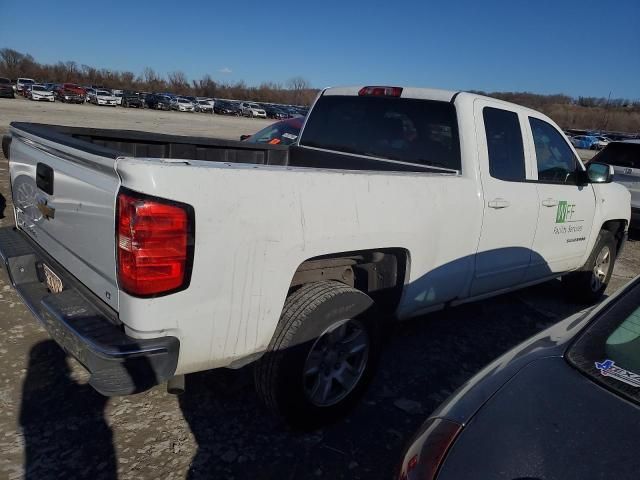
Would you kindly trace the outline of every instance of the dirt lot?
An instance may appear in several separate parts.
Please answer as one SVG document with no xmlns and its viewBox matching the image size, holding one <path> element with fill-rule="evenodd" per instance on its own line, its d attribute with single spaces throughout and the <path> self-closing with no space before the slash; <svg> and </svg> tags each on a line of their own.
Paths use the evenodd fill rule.
<svg viewBox="0 0 640 480">
<path fill-rule="evenodd" d="M 445 311 L 399 325 L 389 341 L 377 378 L 359 407 L 342 423 L 308 434 L 294 432 L 264 412 L 251 388 L 249 368 L 238 372 L 207 372 L 187 377 L 187 393 L 179 397 L 169 395 L 162 386 L 132 397 L 105 399 L 86 386 L 86 374 L 54 344 L 15 295 L 4 272 L 0 272 L 0 448 L 0 479 L 88 478 L 99 479 L 173 478 L 242 479 L 360 478 L 365 479 L 390 478 L 405 443 L 430 412 L 455 389 L 489 361 L 526 338 L 583 307 L 565 301 L 559 280 L 501 297 Z M 243 119 L 180 113 L 161 113 L 89 106 L 36 104 L 20 100 L 0 102 L 0 130 L 6 130 L 9 121 L 20 120 L 77 125 L 126 128 L 236 138 L 241 133 L 256 131 L 265 122 Z M 609 294 L 640 272 L 640 241 L 630 241 L 617 263 Z M 8 200 L 0 225 L 12 224 L 7 163 L 0 157 L 0 194 Z M 416 408 L 408 412 L 395 406 L 403 399 L 417 401 Z"/>
</svg>

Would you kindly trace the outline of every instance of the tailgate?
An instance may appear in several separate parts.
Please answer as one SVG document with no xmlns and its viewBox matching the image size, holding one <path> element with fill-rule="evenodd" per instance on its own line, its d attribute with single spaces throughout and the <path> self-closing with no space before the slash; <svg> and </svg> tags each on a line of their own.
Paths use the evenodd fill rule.
<svg viewBox="0 0 640 480">
<path fill-rule="evenodd" d="M 638 168 L 614 166 L 614 181 L 627 187 L 631 194 L 631 205 L 635 208 L 640 208 L 640 166 Z"/>
<path fill-rule="evenodd" d="M 115 237 L 115 203 L 120 181 L 115 169 L 117 154 L 110 150 L 59 133 L 46 127 L 12 123 L 12 138 L 9 161 L 13 200 L 16 211 L 16 224 L 63 267 L 112 308 L 118 310 L 118 291 L 116 281 Z"/>
</svg>

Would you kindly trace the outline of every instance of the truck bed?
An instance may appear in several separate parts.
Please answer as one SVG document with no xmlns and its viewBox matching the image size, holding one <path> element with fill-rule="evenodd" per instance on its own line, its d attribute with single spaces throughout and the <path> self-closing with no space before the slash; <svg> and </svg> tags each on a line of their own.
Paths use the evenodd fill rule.
<svg viewBox="0 0 640 480">
<path fill-rule="evenodd" d="M 246 142 L 203 137 L 181 136 L 131 130 L 104 129 L 19 122 L 12 122 L 11 126 L 42 138 L 96 155 L 114 159 L 123 156 L 143 158 L 157 158 L 195 160 L 231 163 L 354 170 L 420 172 L 441 170 L 433 167 L 377 158 L 357 156 L 303 147 L 248 143 Z"/>
</svg>

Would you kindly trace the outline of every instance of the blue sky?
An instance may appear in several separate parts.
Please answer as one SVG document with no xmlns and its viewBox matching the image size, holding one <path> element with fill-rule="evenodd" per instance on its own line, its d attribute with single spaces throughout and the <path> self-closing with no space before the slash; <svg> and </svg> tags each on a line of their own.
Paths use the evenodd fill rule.
<svg viewBox="0 0 640 480">
<path fill-rule="evenodd" d="M 539 93 L 564 93 L 574 96 L 607 96 L 640 99 L 640 0 L 622 0 L 610 3 L 590 0 L 482 1 L 404 1 L 368 2 L 332 1 L 313 2 L 280 0 L 275 2 L 233 1 L 136 2 L 1 1 L 0 46 L 30 53 L 43 64 L 72 59 L 81 64 L 140 73 L 146 65 L 161 73 L 182 69 L 191 80 L 209 72 L 218 81 L 243 80 L 252 86 L 264 81 L 286 82 L 291 76 L 302 75 L 315 87 L 352 84 L 385 84 L 493 91 L 529 91 Z"/>
</svg>

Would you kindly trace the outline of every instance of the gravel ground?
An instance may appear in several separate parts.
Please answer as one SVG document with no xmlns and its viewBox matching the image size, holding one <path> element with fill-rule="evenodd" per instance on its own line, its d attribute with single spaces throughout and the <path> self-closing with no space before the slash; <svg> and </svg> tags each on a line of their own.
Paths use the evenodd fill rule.
<svg viewBox="0 0 640 480">
<path fill-rule="evenodd" d="M 179 397 L 168 395 L 162 385 L 136 396 L 106 399 L 95 393 L 86 383 L 86 372 L 55 345 L 20 301 L 1 270 L 0 281 L 0 479 L 92 478 L 99 479 L 175 478 L 208 479 L 372 479 L 389 478 L 399 459 L 404 445 L 426 417 L 447 396 L 489 361 L 533 334 L 582 308 L 564 300 L 559 281 L 435 314 L 398 325 L 389 340 L 378 374 L 362 403 L 343 422 L 312 433 L 293 432 L 264 411 L 252 390 L 250 368 L 236 372 L 216 371 L 187 376 L 187 392 Z M 5 132 L 9 120 L 125 128 L 236 138 L 240 133 L 256 131 L 262 122 L 244 119 L 174 113 L 160 113 L 88 106 L 36 104 L 19 100 L 0 103 L 0 134 Z M 640 241 L 630 241 L 617 263 L 609 294 L 640 273 Z M 8 201 L 0 225 L 12 225 L 7 163 L 0 157 L 0 193 Z"/>
</svg>

